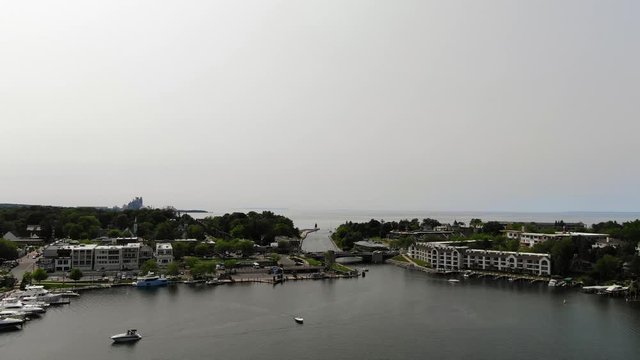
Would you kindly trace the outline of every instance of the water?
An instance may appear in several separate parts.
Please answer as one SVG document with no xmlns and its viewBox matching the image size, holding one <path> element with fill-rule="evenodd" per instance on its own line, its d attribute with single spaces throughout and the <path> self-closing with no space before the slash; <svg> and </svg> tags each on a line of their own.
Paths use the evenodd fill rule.
<svg viewBox="0 0 640 360">
<path fill-rule="evenodd" d="M 445 279 L 388 265 L 371 266 L 366 278 L 333 280 L 289 282 L 283 285 L 252 284 L 214 287 L 178 285 L 159 289 L 116 288 L 102 291 L 88 292 L 68 306 L 52 309 L 40 319 L 31 321 L 23 330 L 0 334 L 0 357 L 4 360 L 75 359 L 353 359 L 405 359 L 428 358 L 453 359 L 633 359 L 640 351 L 640 306 L 619 300 L 584 294 L 569 290 L 491 280 L 465 280 L 454 285 Z M 136 327 L 145 337 L 134 345 L 112 345 L 109 336 Z M 304 316 L 304 325 L 295 324 L 293 316 Z"/>
</svg>

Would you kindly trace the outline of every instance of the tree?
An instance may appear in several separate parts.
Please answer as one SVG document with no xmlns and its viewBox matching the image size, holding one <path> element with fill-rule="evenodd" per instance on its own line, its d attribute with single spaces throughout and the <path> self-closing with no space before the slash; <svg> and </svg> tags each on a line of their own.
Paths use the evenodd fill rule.
<svg viewBox="0 0 640 360">
<path fill-rule="evenodd" d="M 8 240 L 2 239 L 0 239 L 0 258 L 5 259 L 12 260 L 17 258 L 18 256 L 17 246 L 12 242 Z"/>
<path fill-rule="evenodd" d="M 472 227 L 481 227 L 483 223 L 481 219 L 477 218 L 474 218 L 470 220 L 469 225 Z"/>
<path fill-rule="evenodd" d="M 171 276 L 175 276 L 179 274 L 179 267 L 177 263 L 176 262 L 172 262 L 168 264 L 166 274 Z"/>
<path fill-rule="evenodd" d="M 209 245 L 205 243 L 200 243 L 196 245 L 194 251 L 197 256 L 203 257 L 207 255 L 211 252 L 211 250 Z"/>
<path fill-rule="evenodd" d="M 25 290 L 25 287 L 30 284 L 31 284 L 32 280 L 32 273 L 30 272 L 25 272 L 21 281 L 20 288 L 21 290 Z"/>
<path fill-rule="evenodd" d="M 48 278 L 48 274 L 47 273 L 44 269 L 40 268 L 38 268 L 33 272 L 32 276 L 34 281 L 40 282 Z"/>
<path fill-rule="evenodd" d="M 158 266 L 156 260 L 152 259 L 150 259 L 144 262 L 140 268 L 141 273 L 146 274 L 150 272 L 157 272 L 158 270 Z"/>
<path fill-rule="evenodd" d="M 83 276 L 83 274 L 81 270 L 77 268 L 73 268 L 70 273 L 69 276 L 69 278 L 75 281 L 76 281 L 80 280 Z"/>
<path fill-rule="evenodd" d="M 492 221 L 485 223 L 482 228 L 482 232 L 485 233 L 495 235 L 499 235 L 501 230 L 504 230 L 504 226 L 498 222 L 496 221 Z"/>
<path fill-rule="evenodd" d="M 565 238 L 560 240 L 555 241 L 551 250 L 551 255 L 553 266 L 554 272 L 561 274 L 567 274 L 569 271 L 574 252 L 574 247 L 572 238 Z"/>
<path fill-rule="evenodd" d="M 597 261 L 594 267 L 594 271 L 597 275 L 600 281 L 604 281 L 614 279 L 619 270 L 621 262 L 616 256 L 608 255 L 609 254 L 605 255 Z"/>
</svg>

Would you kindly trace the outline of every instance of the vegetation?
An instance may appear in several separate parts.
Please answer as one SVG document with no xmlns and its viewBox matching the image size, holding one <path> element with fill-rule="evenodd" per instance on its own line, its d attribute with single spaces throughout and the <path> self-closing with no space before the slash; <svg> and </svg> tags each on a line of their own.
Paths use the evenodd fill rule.
<svg viewBox="0 0 640 360">
<path fill-rule="evenodd" d="M 70 273 L 69 276 L 69 278 L 75 281 L 76 281 L 80 280 L 83 276 L 83 274 L 81 270 L 77 268 L 73 268 Z"/>
<path fill-rule="evenodd" d="M 48 278 L 48 274 L 47 273 L 44 269 L 40 268 L 38 268 L 32 273 L 32 277 L 34 281 L 40 282 L 47 279 Z"/>
<path fill-rule="evenodd" d="M 431 266 L 431 264 L 425 261 L 418 259 L 414 258 L 410 259 L 416 264 L 423 267 L 427 267 L 430 268 Z"/>
<path fill-rule="evenodd" d="M 166 274 L 172 276 L 177 276 L 179 273 L 179 267 L 178 263 L 174 261 L 174 262 L 169 263 L 167 267 Z"/>
<path fill-rule="evenodd" d="M 145 274 L 152 272 L 156 273 L 158 270 L 158 266 L 156 260 L 152 259 L 148 259 L 150 260 L 145 261 L 140 268 L 140 273 Z"/>
<path fill-rule="evenodd" d="M 0 238 L 0 259 L 11 260 L 18 258 L 18 253 L 17 246 L 12 242 L 11 241 Z M 1 233 L 0 233 L 1 236 L 3 234 Z"/>
<path fill-rule="evenodd" d="M 331 267 L 331 270 L 342 273 L 349 273 L 353 271 L 354 270 L 344 265 L 338 263 L 334 263 Z"/>
<path fill-rule="evenodd" d="M 32 273 L 28 272 L 23 273 L 23 277 L 20 284 L 20 289 L 23 290 L 24 290 L 26 286 L 31 284 L 33 278 Z"/>
<path fill-rule="evenodd" d="M 378 237 L 382 238 L 387 237 L 390 231 L 415 231 L 424 228 L 430 228 L 441 225 L 439 221 L 427 218 L 421 222 L 416 218 L 411 220 L 406 220 L 387 222 L 372 219 L 368 222 L 364 223 L 358 223 L 348 222 L 339 226 L 332 235 L 334 242 L 340 247 L 347 250 L 352 248 L 355 242 L 364 240 L 369 238 Z M 415 241 L 407 238 L 403 241 Z M 399 245 L 399 242 L 391 245 Z"/>
<path fill-rule="evenodd" d="M 404 256 L 400 255 L 397 255 L 390 259 L 396 261 L 404 262 L 408 263 L 408 261 Z"/>
<path fill-rule="evenodd" d="M 262 212 L 236 213 L 196 220 L 186 214 L 179 216 L 174 208 L 154 209 L 150 208 L 119 210 L 86 207 L 70 208 L 43 206 L 12 206 L 8 207 L 0 207 L 0 235 L 10 231 L 19 236 L 28 237 L 27 225 L 40 225 L 41 229 L 39 236 L 49 243 L 54 238 L 68 237 L 75 240 L 92 239 L 101 236 L 139 236 L 149 240 L 175 239 L 184 237 L 202 240 L 209 236 L 227 239 L 248 239 L 262 245 L 270 243 L 278 236 L 299 237 L 299 232 L 290 219 L 268 211 Z M 138 231 L 134 234 L 134 223 Z M 0 256 L 9 260 L 11 256 Z M 0 252 L 4 246 L 0 243 Z"/>
</svg>

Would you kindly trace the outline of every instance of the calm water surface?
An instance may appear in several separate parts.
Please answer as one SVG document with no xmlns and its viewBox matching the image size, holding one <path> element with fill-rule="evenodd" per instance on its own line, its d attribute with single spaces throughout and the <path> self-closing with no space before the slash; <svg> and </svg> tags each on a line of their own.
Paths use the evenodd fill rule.
<svg viewBox="0 0 640 360">
<path fill-rule="evenodd" d="M 293 282 L 275 286 L 263 284 L 210 287 L 192 287 L 180 285 L 150 291 L 131 287 L 88 292 L 68 306 L 50 309 L 41 319 L 30 321 L 23 330 L 0 334 L 0 359 L 213 359 L 404 359 L 427 358 L 454 359 L 633 359 L 640 353 L 640 306 L 619 300 L 560 289 L 490 280 L 467 280 L 451 285 L 446 279 L 408 271 L 389 265 L 371 266 L 366 278 Z M 109 336 L 127 328 L 137 328 L 145 337 L 135 345 L 112 345 Z M 305 325 L 295 325 L 292 316 L 304 316 Z"/>
</svg>

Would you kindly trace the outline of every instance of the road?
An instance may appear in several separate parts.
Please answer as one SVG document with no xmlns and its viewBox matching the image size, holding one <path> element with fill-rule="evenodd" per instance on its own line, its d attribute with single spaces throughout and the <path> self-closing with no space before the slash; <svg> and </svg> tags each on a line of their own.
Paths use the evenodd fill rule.
<svg viewBox="0 0 640 360">
<path fill-rule="evenodd" d="M 35 268 L 35 264 L 38 259 L 31 259 L 36 253 L 35 251 L 25 255 L 25 256 L 19 259 L 19 265 L 11 270 L 11 273 L 19 282 L 22 278 L 24 273 L 33 271 Z"/>
</svg>

